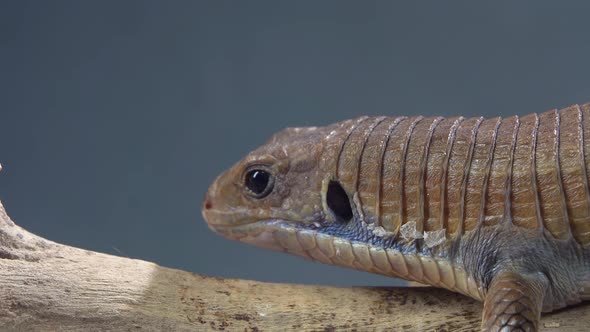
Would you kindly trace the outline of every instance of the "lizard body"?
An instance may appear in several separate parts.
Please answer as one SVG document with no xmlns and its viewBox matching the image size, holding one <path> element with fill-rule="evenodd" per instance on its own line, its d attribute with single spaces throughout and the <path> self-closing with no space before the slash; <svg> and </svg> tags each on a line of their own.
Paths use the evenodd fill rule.
<svg viewBox="0 0 590 332">
<path fill-rule="evenodd" d="M 266 248 L 288 252 L 325 263 L 412 280 L 462 293 L 484 302 L 482 331 L 537 331 L 541 311 L 547 312 L 590 299 L 590 104 L 519 117 L 500 118 L 384 117 L 362 117 L 322 127 L 288 128 L 277 134 L 216 179 L 209 189 L 203 205 L 203 214 L 211 229 L 227 237 Z"/>
</svg>

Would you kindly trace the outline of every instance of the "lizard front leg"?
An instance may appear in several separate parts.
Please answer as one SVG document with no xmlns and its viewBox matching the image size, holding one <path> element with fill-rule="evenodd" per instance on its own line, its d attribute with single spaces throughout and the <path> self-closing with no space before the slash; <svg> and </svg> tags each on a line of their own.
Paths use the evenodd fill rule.
<svg viewBox="0 0 590 332">
<path fill-rule="evenodd" d="M 482 322 L 482 331 L 499 331 L 503 332 L 522 331 L 538 331 L 539 321 L 543 303 L 544 296 L 548 286 L 548 281 L 544 274 L 524 274 L 512 271 L 504 271 L 496 275 L 492 281 L 485 298 Z"/>
</svg>

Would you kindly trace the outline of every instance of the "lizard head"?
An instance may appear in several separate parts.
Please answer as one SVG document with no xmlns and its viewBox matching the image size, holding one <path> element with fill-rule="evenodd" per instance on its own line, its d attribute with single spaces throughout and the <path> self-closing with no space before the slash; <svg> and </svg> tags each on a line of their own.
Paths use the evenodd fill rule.
<svg viewBox="0 0 590 332">
<path fill-rule="evenodd" d="M 294 246 L 290 244 L 301 231 L 311 232 L 321 226 L 334 222 L 338 219 L 327 206 L 325 194 L 330 184 L 330 177 L 322 168 L 322 155 L 327 141 L 336 128 L 332 125 L 323 127 L 288 128 L 272 136 L 268 142 L 250 153 L 228 170 L 218 176 L 207 192 L 202 207 L 203 216 L 212 230 L 226 237 L 270 249 L 292 251 Z M 342 210 L 350 209 L 346 195 L 342 190 L 343 201 Z M 350 210 L 344 212 L 352 215 Z"/>
<path fill-rule="evenodd" d="M 284 251 L 320 262 L 391 275 L 389 262 L 382 271 L 374 268 L 373 260 L 369 256 L 369 247 L 373 248 L 378 261 L 383 262 L 384 248 L 413 248 L 389 229 L 375 225 L 376 215 L 372 203 L 367 203 L 363 209 L 359 188 L 363 188 L 367 194 L 365 202 L 378 202 L 373 194 L 379 187 L 379 182 L 374 179 L 360 184 L 360 168 L 377 171 L 379 162 L 374 158 L 380 158 L 384 140 L 375 141 L 372 147 L 365 149 L 367 143 L 366 134 L 382 124 L 375 137 L 385 137 L 400 122 L 406 118 L 360 117 L 322 127 L 288 128 L 272 136 L 266 144 L 251 152 L 229 169 L 216 178 L 207 192 L 202 207 L 203 216 L 211 229 L 225 237 L 269 249 Z M 364 165 L 359 157 L 363 150 L 369 152 L 366 157 L 370 155 Z"/>
</svg>

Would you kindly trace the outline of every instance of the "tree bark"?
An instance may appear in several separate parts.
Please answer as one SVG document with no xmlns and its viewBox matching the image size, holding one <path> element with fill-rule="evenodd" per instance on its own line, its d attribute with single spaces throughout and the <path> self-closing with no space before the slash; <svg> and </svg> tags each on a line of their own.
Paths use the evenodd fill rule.
<svg viewBox="0 0 590 332">
<path fill-rule="evenodd" d="M 458 294 L 432 288 L 336 287 L 267 283 L 253 281 L 216 278 L 167 268 L 145 261 L 102 254 L 55 243 L 30 233 L 13 223 L 0 203 L 0 331 L 354 331 L 470 331 L 479 329 L 482 305 L 476 301 Z M 580 331 L 588 329 L 584 317 L 590 317 L 590 305 L 586 304 L 543 316 L 541 326 L 543 331 Z"/>
</svg>

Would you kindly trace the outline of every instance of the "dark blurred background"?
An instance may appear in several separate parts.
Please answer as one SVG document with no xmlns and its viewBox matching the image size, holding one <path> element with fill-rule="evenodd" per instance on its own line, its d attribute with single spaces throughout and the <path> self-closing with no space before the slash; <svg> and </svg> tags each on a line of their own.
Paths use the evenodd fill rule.
<svg viewBox="0 0 590 332">
<path fill-rule="evenodd" d="M 1 1 L 0 6 L 0 161 L 5 168 L 0 175 L 0 198 L 15 221 L 28 230 L 55 241 L 92 250 L 153 261 L 166 266 L 212 275 L 274 281 L 347 285 L 394 285 L 391 279 L 319 264 L 225 240 L 208 230 L 199 212 L 203 194 L 216 175 L 286 126 L 322 125 L 363 114 L 482 115 L 486 116 L 524 114 L 590 101 L 590 2 L 519 1 L 473 2 L 303 1 Z"/>
</svg>

